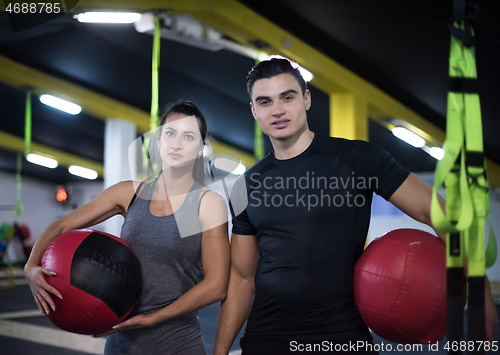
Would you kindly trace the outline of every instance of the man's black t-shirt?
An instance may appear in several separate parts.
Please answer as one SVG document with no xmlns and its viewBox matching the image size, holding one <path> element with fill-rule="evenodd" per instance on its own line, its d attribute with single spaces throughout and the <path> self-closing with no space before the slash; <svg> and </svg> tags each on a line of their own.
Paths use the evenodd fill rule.
<svg viewBox="0 0 500 355">
<path fill-rule="evenodd" d="M 349 337 L 366 329 L 353 301 L 353 268 L 363 250 L 368 231 L 373 191 L 388 200 L 409 175 L 388 153 L 379 147 L 363 141 L 352 141 L 315 134 L 313 141 L 302 154 L 287 160 L 279 160 L 271 153 L 247 171 L 244 176 L 245 187 L 239 193 L 235 187 L 230 195 L 234 205 L 247 197 L 247 206 L 233 221 L 233 233 L 244 235 L 258 235 L 261 251 L 255 278 L 255 297 L 247 323 L 245 337 L 290 340 L 322 340 Z"/>
</svg>

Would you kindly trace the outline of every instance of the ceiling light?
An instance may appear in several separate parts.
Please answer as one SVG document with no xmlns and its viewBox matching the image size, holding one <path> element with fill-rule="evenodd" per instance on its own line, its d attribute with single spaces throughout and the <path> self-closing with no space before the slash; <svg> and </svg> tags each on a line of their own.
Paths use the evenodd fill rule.
<svg viewBox="0 0 500 355">
<path fill-rule="evenodd" d="M 224 49 L 227 41 L 222 39 L 223 35 L 219 32 L 196 19 L 189 16 L 181 15 L 177 15 L 173 16 L 164 14 L 159 15 L 162 25 L 160 33 L 161 37 L 195 47 L 211 51 L 218 51 Z M 138 21 L 134 22 L 134 27 L 137 32 L 154 35 L 155 29 L 155 14 L 149 12 L 145 12 Z"/>
<path fill-rule="evenodd" d="M 306 82 L 308 82 L 312 80 L 313 78 L 313 74 L 307 70 L 302 67 L 299 66 L 299 71 Z"/>
<path fill-rule="evenodd" d="M 232 173 L 237 175 L 241 175 L 245 173 L 246 169 L 246 167 L 242 164 L 240 163 L 238 166 Z"/>
<path fill-rule="evenodd" d="M 217 169 L 225 171 L 234 174 L 239 175 L 243 174 L 246 170 L 245 166 L 238 162 L 236 162 L 226 157 L 220 157 L 215 159 L 214 164 L 214 165 Z"/>
<path fill-rule="evenodd" d="M 438 147 L 431 147 L 429 151 L 429 154 L 434 157 L 434 158 L 438 160 L 442 160 L 445 154 L 445 152 L 442 148 Z"/>
<path fill-rule="evenodd" d="M 86 12 L 75 15 L 79 22 L 90 23 L 132 23 L 138 21 L 141 17 L 141 13 L 123 12 Z"/>
<path fill-rule="evenodd" d="M 78 166 L 73 165 L 71 166 L 70 166 L 68 170 L 71 174 L 84 178 L 92 180 L 96 179 L 98 177 L 98 173 L 96 171 Z"/>
<path fill-rule="evenodd" d="M 65 100 L 55 97 L 51 95 L 44 94 L 39 97 L 41 102 L 47 105 L 63 111 L 73 115 L 75 115 L 81 112 L 81 106 L 75 104 Z"/>
<path fill-rule="evenodd" d="M 56 160 L 42 156 L 35 154 L 29 154 L 26 156 L 26 160 L 34 164 L 40 165 L 49 168 L 55 168 L 58 166 L 58 162 Z"/>
<path fill-rule="evenodd" d="M 403 127 L 394 127 L 392 130 L 393 135 L 413 146 L 419 148 L 421 148 L 425 146 L 425 139 L 419 136 L 414 133 Z"/>
<path fill-rule="evenodd" d="M 260 53 L 259 52 L 257 60 L 262 61 L 270 60 L 272 58 L 266 54 L 262 53 Z"/>
</svg>

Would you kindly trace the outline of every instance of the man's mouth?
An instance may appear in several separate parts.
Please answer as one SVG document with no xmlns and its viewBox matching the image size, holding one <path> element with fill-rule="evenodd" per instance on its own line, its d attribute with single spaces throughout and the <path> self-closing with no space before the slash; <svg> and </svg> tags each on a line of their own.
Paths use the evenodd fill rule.
<svg viewBox="0 0 500 355">
<path fill-rule="evenodd" d="M 280 119 L 272 122 L 272 125 L 278 128 L 281 128 L 287 126 L 290 121 L 289 119 Z"/>
</svg>

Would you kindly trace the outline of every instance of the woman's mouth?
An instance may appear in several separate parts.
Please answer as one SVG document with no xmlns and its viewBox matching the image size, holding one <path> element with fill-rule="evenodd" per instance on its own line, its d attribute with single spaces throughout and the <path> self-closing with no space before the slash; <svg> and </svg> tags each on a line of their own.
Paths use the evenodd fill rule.
<svg viewBox="0 0 500 355">
<path fill-rule="evenodd" d="M 182 155 L 177 153 L 169 153 L 169 156 L 173 159 L 178 159 L 182 158 Z"/>
</svg>

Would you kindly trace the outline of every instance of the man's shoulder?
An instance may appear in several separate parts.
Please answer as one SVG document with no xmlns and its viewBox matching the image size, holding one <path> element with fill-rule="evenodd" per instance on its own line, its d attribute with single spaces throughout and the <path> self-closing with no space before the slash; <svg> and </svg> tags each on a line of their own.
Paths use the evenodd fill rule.
<svg viewBox="0 0 500 355">
<path fill-rule="evenodd" d="M 258 173 L 265 169 L 266 167 L 272 163 L 273 159 L 273 153 L 271 152 L 262 159 L 256 163 L 245 172 L 244 175 L 248 178 L 251 174 Z"/>
<path fill-rule="evenodd" d="M 316 146 L 317 149 L 322 150 L 338 153 L 341 152 L 343 153 L 360 151 L 361 152 L 366 152 L 376 149 L 374 150 L 381 149 L 374 144 L 366 141 L 360 140 L 353 140 L 342 138 L 336 137 L 332 137 L 318 134 L 318 143 Z"/>
<path fill-rule="evenodd" d="M 371 165 L 381 163 L 387 160 L 391 155 L 381 147 L 373 143 L 361 140 L 352 140 L 341 138 L 324 136 L 320 136 L 316 149 L 324 153 L 322 159 L 324 159 L 325 155 L 337 161 L 341 161 L 348 165 L 357 164 L 367 164 Z"/>
</svg>

